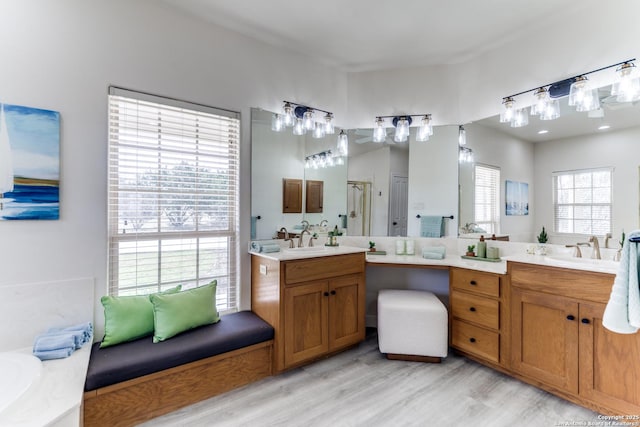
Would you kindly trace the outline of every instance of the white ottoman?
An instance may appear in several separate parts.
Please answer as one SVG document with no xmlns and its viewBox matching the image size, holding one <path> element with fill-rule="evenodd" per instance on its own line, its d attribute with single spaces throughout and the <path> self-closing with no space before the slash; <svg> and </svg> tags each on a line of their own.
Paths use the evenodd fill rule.
<svg viewBox="0 0 640 427">
<path fill-rule="evenodd" d="M 448 346 L 448 318 L 447 309 L 433 293 L 424 291 L 404 290 L 380 290 L 378 296 L 378 332 L 379 348 L 381 353 L 386 353 L 388 359 L 394 359 L 433 362 L 439 363 L 441 358 L 447 356 Z"/>
</svg>

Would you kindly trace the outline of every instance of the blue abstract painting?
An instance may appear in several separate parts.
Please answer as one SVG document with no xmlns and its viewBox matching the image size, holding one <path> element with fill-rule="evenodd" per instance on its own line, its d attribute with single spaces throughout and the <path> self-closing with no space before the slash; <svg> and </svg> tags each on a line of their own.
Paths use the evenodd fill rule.
<svg viewBox="0 0 640 427">
<path fill-rule="evenodd" d="M 8 104 L 0 104 L 0 220 L 34 220 L 38 219 L 51 220 L 59 219 L 60 140 L 60 116 L 58 112 Z"/>
<path fill-rule="evenodd" d="M 518 182 L 506 180 L 505 189 L 505 195 L 506 215 L 508 216 L 529 215 L 528 190 L 528 183 Z"/>
</svg>

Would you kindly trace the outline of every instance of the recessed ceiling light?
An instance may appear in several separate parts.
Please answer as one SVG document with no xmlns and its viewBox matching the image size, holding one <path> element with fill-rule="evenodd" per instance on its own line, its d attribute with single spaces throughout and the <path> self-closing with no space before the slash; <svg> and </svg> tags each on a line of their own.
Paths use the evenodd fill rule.
<svg viewBox="0 0 640 427">
<path fill-rule="evenodd" d="M 548 130 L 542 130 L 538 131 L 538 134 L 544 134 L 548 133 Z"/>
<path fill-rule="evenodd" d="M 610 125 L 602 125 L 598 127 L 598 130 L 605 130 L 610 128 Z"/>
</svg>

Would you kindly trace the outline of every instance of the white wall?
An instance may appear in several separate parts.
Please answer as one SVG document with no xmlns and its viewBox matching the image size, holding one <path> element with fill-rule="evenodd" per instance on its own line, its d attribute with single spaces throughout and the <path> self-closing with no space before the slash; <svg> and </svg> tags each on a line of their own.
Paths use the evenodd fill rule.
<svg viewBox="0 0 640 427">
<path fill-rule="evenodd" d="M 241 112 L 241 274 L 241 307 L 248 308 L 250 304 L 250 278 L 249 257 L 244 252 L 250 231 L 250 107 L 257 106 L 272 110 L 280 108 L 283 99 L 305 102 L 334 112 L 338 125 L 346 115 L 347 77 L 344 73 L 313 62 L 310 58 L 281 50 L 178 13 L 165 4 L 149 0 L 127 1 L 123 0 L 99 1 L 62 0 L 53 2 L 23 0 L 4 2 L 0 16 L 1 102 L 55 110 L 61 112 L 61 184 L 59 221 L 0 221 L 0 257 L 3 261 L 0 284 L 16 284 L 95 277 L 96 313 L 102 312 L 97 298 L 106 293 L 107 259 L 106 195 L 107 187 L 107 89 L 110 84 Z"/>
<path fill-rule="evenodd" d="M 534 144 L 517 139 L 511 136 L 493 129 L 473 124 L 465 125 L 468 146 L 474 151 L 474 159 L 476 163 L 499 167 L 500 171 L 500 235 L 508 234 L 511 241 L 533 241 L 534 233 L 534 221 L 539 203 L 533 203 L 536 190 L 534 175 Z M 529 215 L 523 216 L 505 216 L 505 180 L 529 183 Z"/>
<path fill-rule="evenodd" d="M 458 144 L 457 140 L 458 126 L 441 126 L 434 130 L 434 134 L 427 142 L 416 142 L 412 134 L 410 142 L 408 204 L 408 219 L 407 236 L 420 236 L 420 221 L 415 215 L 440 215 L 444 216 L 455 215 L 453 220 L 445 219 L 445 231 L 447 236 L 458 236 Z"/>
<path fill-rule="evenodd" d="M 611 245 L 616 245 L 623 229 L 627 232 L 639 228 L 639 197 L 638 190 L 640 158 L 640 127 L 617 131 L 534 144 L 536 186 L 535 199 L 536 210 L 535 229 L 539 231 L 543 225 L 547 229 L 551 243 L 561 244 L 574 243 L 585 240 L 583 236 L 568 236 L 564 237 L 553 234 L 552 172 L 604 167 L 613 167 L 613 231 L 614 241 Z"/>
</svg>

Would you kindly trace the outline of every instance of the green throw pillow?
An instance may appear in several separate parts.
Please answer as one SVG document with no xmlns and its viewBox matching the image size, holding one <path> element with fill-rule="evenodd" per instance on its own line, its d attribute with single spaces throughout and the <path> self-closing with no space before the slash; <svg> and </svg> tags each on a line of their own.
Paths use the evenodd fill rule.
<svg viewBox="0 0 640 427">
<path fill-rule="evenodd" d="M 149 295 L 138 295 L 136 296 L 102 296 L 101 301 L 104 308 L 105 322 L 105 334 L 99 348 L 102 348 L 148 336 L 153 334 L 154 328 L 154 323 L 153 306 L 149 299 Z M 181 289 L 181 285 L 162 292 L 161 294 L 167 294 L 178 293 Z"/>
<path fill-rule="evenodd" d="M 215 305 L 215 300 L 217 281 L 213 280 L 210 284 L 171 295 L 152 294 L 149 298 L 153 306 L 154 322 L 155 329 L 153 339 L 154 343 L 166 340 L 182 332 L 204 325 L 218 322 L 220 318 Z"/>
</svg>

